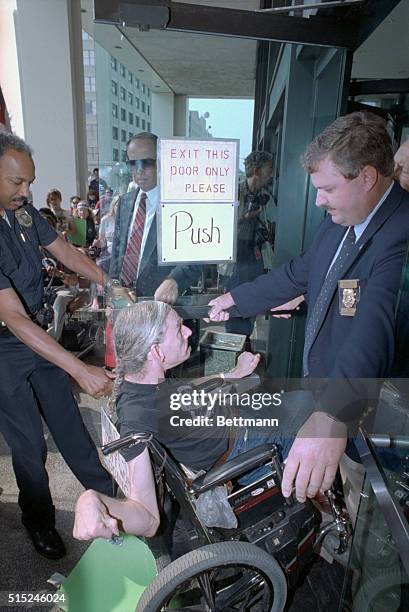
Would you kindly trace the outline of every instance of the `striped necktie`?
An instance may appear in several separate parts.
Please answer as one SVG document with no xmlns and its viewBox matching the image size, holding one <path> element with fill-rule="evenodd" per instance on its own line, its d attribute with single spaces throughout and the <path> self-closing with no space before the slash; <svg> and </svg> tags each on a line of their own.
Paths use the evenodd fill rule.
<svg viewBox="0 0 409 612">
<path fill-rule="evenodd" d="M 123 285 L 130 287 L 134 286 L 137 278 L 137 274 L 140 258 L 142 241 L 146 218 L 146 205 L 147 195 L 143 192 L 140 197 L 139 203 L 131 233 L 123 260 L 122 268 L 120 278 Z"/>
<path fill-rule="evenodd" d="M 353 225 L 351 226 L 343 242 L 339 252 L 324 281 L 313 308 L 311 315 L 308 319 L 305 332 L 305 339 L 303 355 L 303 373 L 305 377 L 309 375 L 308 361 L 309 353 L 324 319 L 329 304 L 336 288 L 345 263 L 352 251 L 356 236 Z"/>
</svg>

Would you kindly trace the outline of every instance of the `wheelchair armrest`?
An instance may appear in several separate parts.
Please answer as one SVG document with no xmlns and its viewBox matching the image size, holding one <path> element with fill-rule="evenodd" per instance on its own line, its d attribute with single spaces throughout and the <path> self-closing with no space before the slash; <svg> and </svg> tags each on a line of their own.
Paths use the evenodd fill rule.
<svg viewBox="0 0 409 612">
<path fill-rule="evenodd" d="M 275 447 L 270 444 L 263 444 L 252 449 L 217 467 L 213 468 L 205 474 L 195 479 L 191 486 L 192 490 L 196 493 L 202 493 L 211 488 L 217 485 L 222 484 L 264 463 L 272 458 L 276 453 Z"/>
</svg>

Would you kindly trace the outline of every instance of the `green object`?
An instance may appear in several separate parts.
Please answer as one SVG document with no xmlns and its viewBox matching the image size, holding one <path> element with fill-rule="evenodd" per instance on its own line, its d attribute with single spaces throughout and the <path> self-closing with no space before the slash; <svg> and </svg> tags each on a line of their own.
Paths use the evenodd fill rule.
<svg viewBox="0 0 409 612">
<path fill-rule="evenodd" d="M 142 540 L 130 535 L 122 535 L 124 541 L 120 544 L 98 538 L 93 542 L 59 589 L 59 593 L 65 595 L 65 603 L 59 602 L 60 608 L 66 612 L 134 612 L 137 603 L 143 591 L 156 574 L 156 566 L 154 558 L 148 547 Z"/>
<path fill-rule="evenodd" d="M 73 223 L 75 227 L 75 232 L 69 236 L 70 241 L 73 245 L 82 247 L 86 246 L 87 223 L 86 219 L 73 218 Z"/>
</svg>

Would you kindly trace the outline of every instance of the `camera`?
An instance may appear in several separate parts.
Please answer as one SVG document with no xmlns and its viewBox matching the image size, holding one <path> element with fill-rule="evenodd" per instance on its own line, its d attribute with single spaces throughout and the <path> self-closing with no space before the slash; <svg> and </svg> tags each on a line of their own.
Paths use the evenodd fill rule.
<svg viewBox="0 0 409 612">
<path fill-rule="evenodd" d="M 268 194 L 264 193 L 257 194 L 249 193 L 246 196 L 245 201 L 247 212 L 255 211 L 262 207 L 266 206 L 270 198 Z"/>
<path fill-rule="evenodd" d="M 96 260 L 99 256 L 101 252 L 101 248 L 96 246 L 90 246 L 88 249 L 88 254 L 91 259 Z"/>
</svg>

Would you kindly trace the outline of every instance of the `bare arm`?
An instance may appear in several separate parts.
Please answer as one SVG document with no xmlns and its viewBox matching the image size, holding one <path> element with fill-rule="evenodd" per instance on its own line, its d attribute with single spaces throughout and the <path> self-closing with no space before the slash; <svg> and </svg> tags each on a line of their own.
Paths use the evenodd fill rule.
<svg viewBox="0 0 409 612">
<path fill-rule="evenodd" d="M 97 266 L 91 259 L 72 245 L 59 237 L 45 248 L 59 261 L 72 270 L 92 281 L 98 284 L 104 285 L 105 275 L 102 269 Z"/>
<path fill-rule="evenodd" d="M 160 522 L 156 496 L 155 487 L 151 464 L 148 450 L 146 448 L 141 454 L 128 463 L 128 474 L 131 486 L 130 496 L 124 500 L 115 499 L 92 490 L 85 491 L 77 501 L 73 534 L 76 539 L 85 540 L 101 537 L 109 538 L 114 534 L 119 535 L 118 523 L 122 524 L 123 530 L 127 533 L 152 537 L 157 531 Z"/>
<path fill-rule="evenodd" d="M 19 340 L 46 359 L 64 370 L 73 377 L 84 390 L 95 397 L 99 397 L 110 393 L 112 382 L 101 368 L 86 365 L 63 348 L 43 330 L 31 321 L 16 293 L 12 288 L 0 290 L 0 320 L 4 321 L 9 329 Z"/>
</svg>

